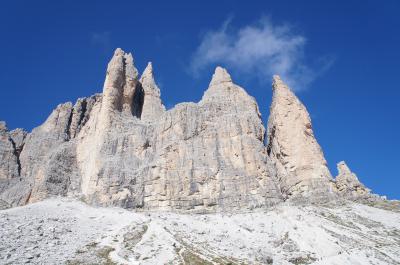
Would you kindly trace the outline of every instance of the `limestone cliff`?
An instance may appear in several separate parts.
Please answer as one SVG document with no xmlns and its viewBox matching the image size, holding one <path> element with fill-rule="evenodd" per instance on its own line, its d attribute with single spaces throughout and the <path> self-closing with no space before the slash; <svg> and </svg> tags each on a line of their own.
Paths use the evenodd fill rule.
<svg viewBox="0 0 400 265">
<path fill-rule="evenodd" d="M 335 194 L 356 190 L 356 195 L 363 191 L 361 184 L 356 183 L 353 176 L 342 170 L 335 184 L 328 169 L 323 153 L 314 136 L 309 115 L 305 107 L 289 88 L 278 77 L 274 77 L 273 87 L 274 93 L 266 138 L 266 133 L 256 101 L 242 88 L 234 83 L 231 77 L 225 69 L 217 67 L 208 87 L 199 103 L 182 103 L 167 111 L 160 98 L 160 90 L 156 84 L 151 62 L 146 68 L 140 78 L 132 54 L 117 49 L 108 65 L 102 94 L 80 99 L 74 104 L 68 103 L 58 105 L 45 122 L 28 134 L 20 129 L 9 132 L 4 123 L 0 123 L 0 197 L 1 207 L 21 205 L 55 195 L 79 197 L 92 204 L 121 206 L 127 208 L 156 209 L 176 209 L 202 211 L 217 211 L 229 209 L 249 209 L 269 206 L 287 199 L 309 201 L 324 199 L 336 199 Z"/>
</svg>

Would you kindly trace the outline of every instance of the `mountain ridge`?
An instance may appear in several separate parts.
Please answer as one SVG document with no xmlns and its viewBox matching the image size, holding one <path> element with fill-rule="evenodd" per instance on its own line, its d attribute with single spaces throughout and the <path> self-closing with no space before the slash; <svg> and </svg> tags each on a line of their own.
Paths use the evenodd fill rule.
<svg viewBox="0 0 400 265">
<path fill-rule="evenodd" d="M 102 93 L 59 105 L 43 124 L 28 133 L 20 129 L 9 132 L 3 122 L 0 127 L 1 137 L 0 153 L 5 158 L 0 165 L 0 198 L 5 208 L 39 201 L 54 195 L 74 196 L 96 205 L 110 205 L 140 209 L 173 209 L 205 212 L 266 207 L 285 201 L 310 203 L 346 199 L 372 203 L 386 199 L 373 194 L 361 184 L 352 172 L 340 164 L 339 183 L 330 173 L 322 150 L 314 136 L 311 120 L 306 108 L 287 85 L 276 75 L 273 79 L 273 98 L 267 128 L 263 125 L 257 102 L 242 88 L 234 83 L 228 72 L 221 67 L 217 67 L 208 87 L 199 103 L 189 102 L 181 103 L 166 111 L 160 97 L 160 91 L 156 84 L 151 63 L 146 67 L 141 77 L 134 65 L 133 55 L 118 48 L 109 63 Z"/>
</svg>

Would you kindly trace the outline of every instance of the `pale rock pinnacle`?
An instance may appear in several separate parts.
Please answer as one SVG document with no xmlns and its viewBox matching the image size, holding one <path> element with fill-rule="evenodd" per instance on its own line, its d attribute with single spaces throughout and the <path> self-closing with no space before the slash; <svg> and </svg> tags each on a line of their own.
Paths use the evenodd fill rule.
<svg viewBox="0 0 400 265">
<path fill-rule="evenodd" d="M 237 112 L 238 110 L 245 111 L 249 110 L 254 111 L 260 116 L 258 106 L 254 98 L 247 93 L 245 89 L 237 85 L 233 82 L 231 77 L 227 70 L 219 66 L 216 68 L 211 80 L 208 88 L 205 92 L 200 103 L 203 104 L 209 103 L 215 105 L 216 103 L 220 104 L 224 104 L 223 110 L 228 111 L 233 107 Z"/>
<path fill-rule="evenodd" d="M 165 108 L 161 101 L 160 94 L 160 90 L 157 85 L 154 78 L 153 71 L 152 63 L 149 62 L 142 75 L 140 79 L 143 88 L 144 94 L 144 98 L 143 107 L 141 115 L 141 119 L 144 121 L 153 121 L 159 119 L 165 112 Z"/>
<path fill-rule="evenodd" d="M 232 83 L 232 80 L 230 75 L 225 68 L 223 68 L 219 66 L 217 66 L 211 80 L 210 85 L 210 86 L 214 86 L 223 83 Z"/>
<path fill-rule="evenodd" d="M 104 83 L 101 115 L 102 124 L 106 127 L 110 127 L 113 119 L 112 116 L 117 112 L 123 112 L 133 116 L 140 117 L 143 101 L 143 92 L 141 86 L 138 86 L 138 72 L 134 65 L 133 57 L 131 53 L 125 53 L 122 49 L 118 48 L 115 51 L 113 56 L 108 65 L 106 78 Z"/>
<path fill-rule="evenodd" d="M 323 195 L 328 195 L 332 193 L 332 178 L 327 166 L 322 150 L 315 138 L 312 128 L 310 117 L 305 107 L 286 84 L 281 80 L 279 76 L 274 76 L 272 85 L 273 89 L 273 97 L 268 124 L 268 139 L 267 152 L 276 169 L 276 175 L 283 193 L 287 198 L 300 196 L 305 197 Z"/>
</svg>

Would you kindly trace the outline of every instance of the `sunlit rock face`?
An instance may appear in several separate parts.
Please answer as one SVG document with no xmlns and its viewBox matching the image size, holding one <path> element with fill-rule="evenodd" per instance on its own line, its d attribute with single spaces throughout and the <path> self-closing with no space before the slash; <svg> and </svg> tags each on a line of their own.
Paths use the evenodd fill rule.
<svg viewBox="0 0 400 265">
<path fill-rule="evenodd" d="M 153 122 L 159 119 L 166 111 L 166 110 L 161 100 L 160 95 L 160 90 L 157 85 L 153 73 L 153 69 L 152 64 L 153 63 L 149 62 L 142 75 L 140 79 L 140 83 L 142 84 L 144 95 L 144 100 L 141 115 L 141 121 Z"/>
<path fill-rule="evenodd" d="M 333 187 L 333 180 L 329 171 L 321 148 L 315 138 L 309 113 L 305 107 L 286 84 L 281 80 L 279 76 L 274 76 L 273 83 L 273 96 L 268 125 L 268 141 L 267 152 L 270 159 L 274 166 L 276 175 L 282 192 L 285 198 L 303 198 L 320 199 L 330 195 L 334 196 Z"/>
<path fill-rule="evenodd" d="M 256 101 L 242 88 L 234 83 L 228 72 L 221 67 L 217 67 L 208 87 L 199 103 L 182 103 L 169 110 L 164 108 L 154 74 L 153 65 L 149 63 L 140 78 L 132 54 L 117 49 L 108 65 L 102 93 L 79 99 L 75 104 L 67 103 L 58 105 L 45 122 L 28 133 L 20 129 L 9 132 L 4 123 L 0 123 L 0 197 L 2 207 L 16 206 L 38 201 L 51 196 L 74 196 L 96 205 L 114 205 L 127 208 L 146 209 L 172 209 L 204 212 L 237 209 L 250 209 L 270 206 L 286 200 L 313 202 L 323 199 L 333 200 L 346 189 L 361 191 L 353 181 L 348 182 L 348 174 L 340 174 L 337 183 L 331 178 L 323 153 L 314 136 L 309 115 L 305 107 L 288 87 L 278 77 L 274 78 L 273 87 L 274 93 L 266 138 L 266 133 Z"/>
<path fill-rule="evenodd" d="M 203 99 L 198 103 L 185 103 L 179 104 L 169 111 L 165 111 L 153 75 L 152 65 L 150 63 L 144 73 L 138 86 L 144 90 L 144 100 L 135 102 L 131 105 L 141 113 L 140 117 L 114 108 L 106 113 L 102 112 L 106 103 L 106 85 L 99 117 L 94 116 L 88 123 L 91 129 L 103 124 L 102 130 L 95 130 L 82 131 L 77 148 L 78 167 L 82 173 L 82 194 L 89 202 L 147 209 L 166 209 L 207 210 L 260 207 L 277 203 L 282 199 L 276 182 L 271 173 L 272 168 L 268 167 L 265 147 L 263 143 L 265 130 L 263 126 L 256 102 L 241 88 L 234 84 L 225 69 L 217 68 Z M 110 126 L 103 120 L 112 117 Z"/>
</svg>

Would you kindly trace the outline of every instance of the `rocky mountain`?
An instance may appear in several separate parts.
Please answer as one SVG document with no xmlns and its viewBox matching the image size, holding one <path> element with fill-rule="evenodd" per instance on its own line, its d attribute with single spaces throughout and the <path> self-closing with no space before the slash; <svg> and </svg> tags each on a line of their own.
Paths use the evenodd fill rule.
<svg viewBox="0 0 400 265">
<path fill-rule="evenodd" d="M 273 97 L 267 131 L 263 124 L 257 103 L 244 89 L 234 83 L 231 77 L 225 69 L 217 67 L 208 88 L 198 103 L 182 103 L 169 110 L 165 109 L 154 77 L 152 63 L 148 64 L 140 78 L 131 54 L 117 49 L 108 65 L 102 94 L 79 99 L 74 105 L 70 102 L 58 105 L 43 124 L 28 133 L 21 129 L 8 131 L 4 121 L 0 125 L 0 194 L 1 204 L 4 208 L 36 202 L 55 195 L 76 197 L 95 205 L 110 205 L 140 209 L 170 209 L 203 212 L 250 209 L 271 206 L 284 201 L 303 202 L 316 202 L 337 200 L 344 197 L 351 200 L 377 201 L 381 199 L 363 186 L 345 164 L 339 164 L 339 176 L 333 180 L 321 148 L 314 136 L 310 117 L 305 107 L 288 86 L 276 75 L 273 80 Z"/>
<path fill-rule="evenodd" d="M 140 77 L 131 54 L 117 49 L 108 65 L 102 93 L 58 105 L 43 124 L 28 133 L 22 129 L 8 130 L 5 122 L 0 122 L 0 210 L 0 264 L 196 264 L 333 264 L 400 264 L 400 203 L 371 193 L 343 161 L 338 164 L 338 176 L 333 179 L 322 150 L 314 135 L 311 119 L 307 109 L 280 77 L 274 76 L 272 84 L 273 96 L 267 128 L 263 124 L 257 103 L 243 88 L 235 84 L 227 70 L 217 66 L 208 87 L 200 101 L 179 104 L 169 110 L 164 107 L 154 75 L 153 67 L 150 62 Z"/>
</svg>

